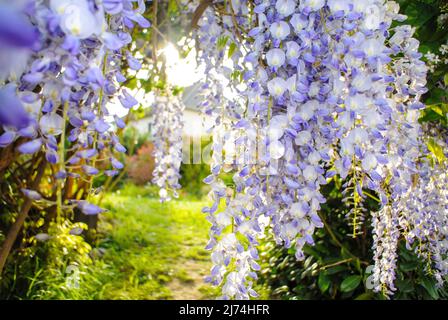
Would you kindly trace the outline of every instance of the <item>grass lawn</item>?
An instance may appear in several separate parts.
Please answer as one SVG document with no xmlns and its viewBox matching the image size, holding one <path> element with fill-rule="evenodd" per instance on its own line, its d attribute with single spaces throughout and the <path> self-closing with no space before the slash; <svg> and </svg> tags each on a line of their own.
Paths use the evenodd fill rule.
<svg viewBox="0 0 448 320">
<path fill-rule="evenodd" d="M 161 205 L 154 187 L 147 188 L 125 185 L 121 190 L 106 195 L 102 204 L 108 211 L 100 215 L 95 246 L 90 253 L 92 261 L 81 268 L 79 272 L 78 286 L 74 287 L 67 284 L 68 275 L 66 269 L 50 268 L 51 274 L 37 266 L 34 279 L 25 297 L 31 299 L 188 299 L 194 300 L 205 299 L 214 299 L 220 295 L 220 289 L 204 283 L 203 278 L 209 274 L 211 266 L 210 253 L 204 249 L 208 240 L 209 224 L 201 210 L 208 203 L 188 196 Z M 269 298 L 269 290 L 255 284 L 255 289 L 261 294 L 260 299 Z"/>
<path fill-rule="evenodd" d="M 162 205 L 157 198 L 151 196 L 151 189 L 132 186 L 127 186 L 119 192 L 107 195 L 102 205 L 110 211 L 101 216 L 98 230 L 100 239 L 96 251 L 102 255 L 101 261 L 105 264 L 104 279 L 97 297 L 103 299 L 201 299 L 216 298 L 217 290 L 203 282 L 203 278 L 210 270 L 211 265 L 209 253 L 203 249 L 208 240 L 208 234 L 209 224 L 201 210 L 206 202 L 195 200 L 175 200 Z"/>
</svg>

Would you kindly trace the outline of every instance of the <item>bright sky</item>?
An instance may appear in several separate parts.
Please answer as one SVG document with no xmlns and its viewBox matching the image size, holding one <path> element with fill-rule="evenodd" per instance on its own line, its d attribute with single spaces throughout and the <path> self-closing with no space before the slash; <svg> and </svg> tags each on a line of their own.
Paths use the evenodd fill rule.
<svg viewBox="0 0 448 320">
<path fill-rule="evenodd" d="M 166 72 L 167 74 L 167 80 L 172 86 L 187 87 L 203 79 L 204 79 L 204 68 L 198 67 L 195 57 L 197 51 L 193 48 L 185 59 L 180 58 L 179 52 L 173 44 L 169 43 L 161 52 L 161 54 L 165 55 L 167 66 Z M 153 93 L 146 93 L 142 90 L 135 89 L 129 91 L 140 103 L 143 107 L 150 106 L 154 100 L 154 96 Z M 109 103 L 107 107 L 111 115 L 117 115 L 121 117 L 125 116 L 129 111 L 123 107 L 118 99 L 115 99 Z M 149 75 L 149 70 L 145 70 L 141 69 L 136 76 L 140 79 L 146 79 Z"/>
<path fill-rule="evenodd" d="M 189 87 L 205 79 L 205 66 L 197 64 L 196 57 L 196 51 L 193 43 L 193 47 L 185 58 L 181 58 L 176 46 L 170 43 L 159 53 L 164 55 L 166 60 L 166 68 L 167 80 L 172 86 L 185 87 Z M 208 120 L 194 112 L 186 111 L 184 114 L 184 121 L 189 124 L 185 126 L 184 133 L 190 136 L 196 136 L 204 134 L 207 127 L 210 125 Z M 155 100 L 153 92 L 146 93 L 142 90 L 135 89 L 133 90 L 128 90 L 140 103 L 144 107 L 150 107 Z M 123 117 L 127 115 L 128 110 L 123 107 L 118 99 L 114 99 L 107 106 L 111 116 L 116 115 Z M 229 97 L 234 94 L 227 84 L 228 80 L 221 74 L 216 76 L 221 77 L 224 85 L 223 95 Z M 141 70 L 137 72 L 136 77 L 140 79 L 147 79 L 149 75 L 149 70 Z M 231 67 L 230 58 L 223 62 L 225 67 Z M 185 45 L 186 39 L 181 39 L 177 45 L 180 47 Z"/>
<path fill-rule="evenodd" d="M 196 51 L 194 47 L 193 48 L 184 59 L 180 58 L 179 53 L 175 46 L 173 44 L 169 43 L 162 51 L 166 58 L 167 64 L 167 81 L 172 85 L 182 87 L 186 87 L 190 86 L 199 81 L 205 79 L 204 70 L 204 66 L 198 66 L 195 58 L 196 54 Z"/>
</svg>

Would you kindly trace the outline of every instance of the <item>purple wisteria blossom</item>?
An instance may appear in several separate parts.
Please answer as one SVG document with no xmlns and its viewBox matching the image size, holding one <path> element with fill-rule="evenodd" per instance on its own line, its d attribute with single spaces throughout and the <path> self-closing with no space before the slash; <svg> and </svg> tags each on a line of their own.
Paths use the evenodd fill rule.
<svg viewBox="0 0 448 320">
<path fill-rule="evenodd" d="M 172 197 L 177 198 L 178 196 L 177 190 L 181 187 L 179 183 L 180 174 L 179 171 L 182 160 L 182 149 L 183 113 L 184 107 L 182 101 L 177 96 L 170 95 L 168 96 L 157 95 L 156 101 L 152 107 L 152 120 L 151 125 L 154 138 L 154 149 L 155 167 L 153 171 L 153 183 L 159 187 L 159 196 L 161 202 L 169 201 Z"/>
<path fill-rule="evenodd" d="M 412 38 L 413 30 L 408 26 L 391 27 L 394 21 L 404 21 L 395 3 L 378 0 L 359 1 L 335 0 L 292 1 L 284 0 L 255 0 L 254 15 L 247 15 L 247 1 L 240 1 L 231 8 L 238 17 L 239 28 L 231 21 L 207 9 L 201 19 L 197 33 L 200 40 L 201 58 L 207 69 L 222 74 L 225 49 L 216 45 L 219 35 L 225 36 L 240 49 L 231 58 L 233 69 L 241 72 L 244 89 L 240 89 L 240 84 L 229 76 L 228 83 L 235 93 L 233 99 L 220 95 L 221 85 L 211 74 L 204 89 L 206 100 L 203 105 L 205 114 L 216 118 L 216 123 L 211 130 L 214 138 L 211 174 L 203 181 L 212 187 L 210 194 L 213 204 L 203 209 L 212 225 L 210 241 L 206 248 L 212 251 L 213 267 L 207 281 L 217 285 L 222 284 L 224 298 L 249 299 L 253 294 L 252 286 L 258 269 L 257 240 L 268 227 L 278 244 L 294 248 L 297 259 L 304 260 L 303 246 L 314 244 L 313 233 L 324 225 L 318 213 L 325 200 L 319 189 L 336 175 L 342 178 L 348 218 L 354 238 L 359 234 L 364 212 L 363 203 L 366 189 L 379 194 L 381 210 L 373 215 L 376 290 L 388 295 L 393 293 L 397 255 L 396 248 L 405 220 L 408 227 L 423 220 L 418 216 L 412 222 L 405 219 L 408 214 L 402 202 L 408 199 L 409 186 L 417 174 L 422 146 L 418 110 L 424 106 L 418 101 L 426 91 L 426 68 L 418 51 L 418 42 Z M 232 186 L 227 186 L 220 178 L 221 172 L 234 173 Z M 439 256 L 437 264 L 443 270 L 445 251 L 432 248 Z M 243 39 L 238 35 L 241 26 L 249 32 Z M 225 209 L 218 209 L 222 199 L 226 205 Z"/>
<path fill-rule="evenodd" d="M 59 188 L 63 188 L 67 177 L 87 179 L 103 174 L 113 176 L 124 167 L 117 154 L 126 152 L 126 148 L 120 143 L 115 131 L 116 126 L 121 129 L 125 127 L 123 119 L 109 115 L 106 105 L 113 99 L 119 98 L 125 107 L 130 108 L 139 103 L 130 93 L 121 89 L 119 82 L 126 81 L 121 71 L 124 56 L 131 68 L 138 70 L 142 64 L 129 51 L 127 46 L 132 41 L 131 32 L 134 26 L 149 27 L 150 23 L 143 16 L 145 9 L 145 0 L 117 0 L 109 1 L 87 0 L 56 0 L 40 1 L 22 0 L 0 4 L 0 82 L 4 84 L 0 88 L 0 147 L 4 148 L 20 141 L 16 149 L 25 157 L 44 155 L 45 159 L 52 167 Z M 84 214 L 98 214 L 105 211 L 95 205 L 83 201 L 76 204 Z M 24 189 L 25 195 L 34 200 L 40 199 L 36 191 Z M 56 204 L 59 210 L 72 208 L 59 200 Z M 98 166 L 100 155 L 105 158 L 101 160 L 101 170 Z"/>
</svg>

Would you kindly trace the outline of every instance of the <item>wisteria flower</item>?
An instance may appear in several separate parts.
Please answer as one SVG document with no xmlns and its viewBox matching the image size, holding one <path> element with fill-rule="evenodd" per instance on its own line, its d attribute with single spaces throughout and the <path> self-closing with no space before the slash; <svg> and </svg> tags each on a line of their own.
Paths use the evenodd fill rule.
<svg viewBox="0 0 448 320">
<path fill-rule="evenodd" d="M 36 191 L 24 188 L 20 190 L 25 194 L 25 196 L 35 201 L 38 201 L 42 199 L 43 198 L 41 194 Z"/>
<path fill-rule="evenodd" d="M 294 14 L 290 20 L 290 23 L 293 27 L 296 33 L 298 33 L 304 29 L 305 28 L 306 28 L 309 22 L 305 17 L 300 14 Z"/>
<path fill-rule="evenodd" d="M 285 80 L 281 78 L 278 77 L 271 80 L 267 83 L 268 89 L 271 95 L 275 97 L 279 97 L 283 95 L 287 89 L 287 84 Z"/>
<path fill-rule="evenodd" d="M 50 6 L 54 12 L 60 15 L 60 26 L 65 33 L 80 39 L 85 39 L 94 34 L 99 34 L 103 31 L 104 15 L 101 11 L 95 13 L 90 10 L 88 2 L 85 0 L 50 0 Z"/>
<path fill-rule="evenodd" d="M 42 140 L 40 139 L 36 139 L 31 141 L 30 141 L 20 145 L 18 148 L 19 152 L 20 152 L 23 154 L 33 154 L 37 152 L 41 149 L 42 145 Z"/>
<path fill-rule="evenodd" d="M 16 87 L 12 83 L 0 88 L 0 125 L 12 126 L 19 129 L 23 128 L 29 125 L 30 119 L 22 103 L 18 98 L 16 94 Z"/>
<path fill-rule="evenodd" d="M 270 49 L 266 54 L 266 58 L 269 66 L 274 67 L 279 67 L 283 65 L 285 61 L 285 54 L 283 50 L 279 49 Z"/>
<path fill-rule="evenodd" d="M 61 116 L 55 113 L 51 113 L 53 114 L 47 114 L 41 117 L 39 124 L 43 134 L 48 135 L 55 135 L 53 136 L 60 135 L 62 132 L 64 127 L 65 121 Z"/>
<path fill-rule="evenodd" d="M 290 15 L 295 12 L 296 2 L 293 0 L 277 0 L 276 3 L 275 7 L 279 14 L 286 17 Z"/>
<path fill-rule="evenodd" d="M 284 40 L 290 33 L 290 28 L 288 24 L 284 21 L 280 21 L 278 22 L 274 22 L 270 27 L 270 31 L 273 37 L 278 40 Z"/>
<path fill-rule="evenodd" d="M 306 0 L 301 2 L 301 6 L 304 8 L 308 8 L 314 11 L 316 11 L 322 8 L 325 4 L 325 0 Z"/>
</svg>

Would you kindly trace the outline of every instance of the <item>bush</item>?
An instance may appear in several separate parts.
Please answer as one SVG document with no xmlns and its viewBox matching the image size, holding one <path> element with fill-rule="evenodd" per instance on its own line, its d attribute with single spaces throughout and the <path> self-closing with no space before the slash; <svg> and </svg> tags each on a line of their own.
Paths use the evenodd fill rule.
<svg viewBox="0 0 448 320">
<path fill-rule="evenodd" d="M 128 166 L 127 173 L 128 171 L 128 177 L 133 184 L 139 185 L 143 185 L 147 183 L 151 182 L 153 176 L 153 172 L 155 165 L 155 161 L 153 155 L 154 147 L 152 143 L 147 142 L 140 147 L 135 155 L 128 157 L 126 162 Z"/>
<path fill-rule="evenodd" d="M 182 163 L 180 168 L 180 172 L 181 176 L 180 183 L 182 187 L 181 192 L 186 193 L 195 197 L 202 197 L 209 191 L 209 187 L 203 183 L 203 179 L 210 174 L 210 168 L 209 164 L 203 163 L 198 164 L 186 163 Z M 210 137 L 202 137 L 201 142 L 201 151 L 212 142 Z M 190 154 L 192 158 L 193 152 L 193 147 L 194 146 L 190 145 Z M 192 162 L 192 159 L 189 160 Z"/>
</svg>

